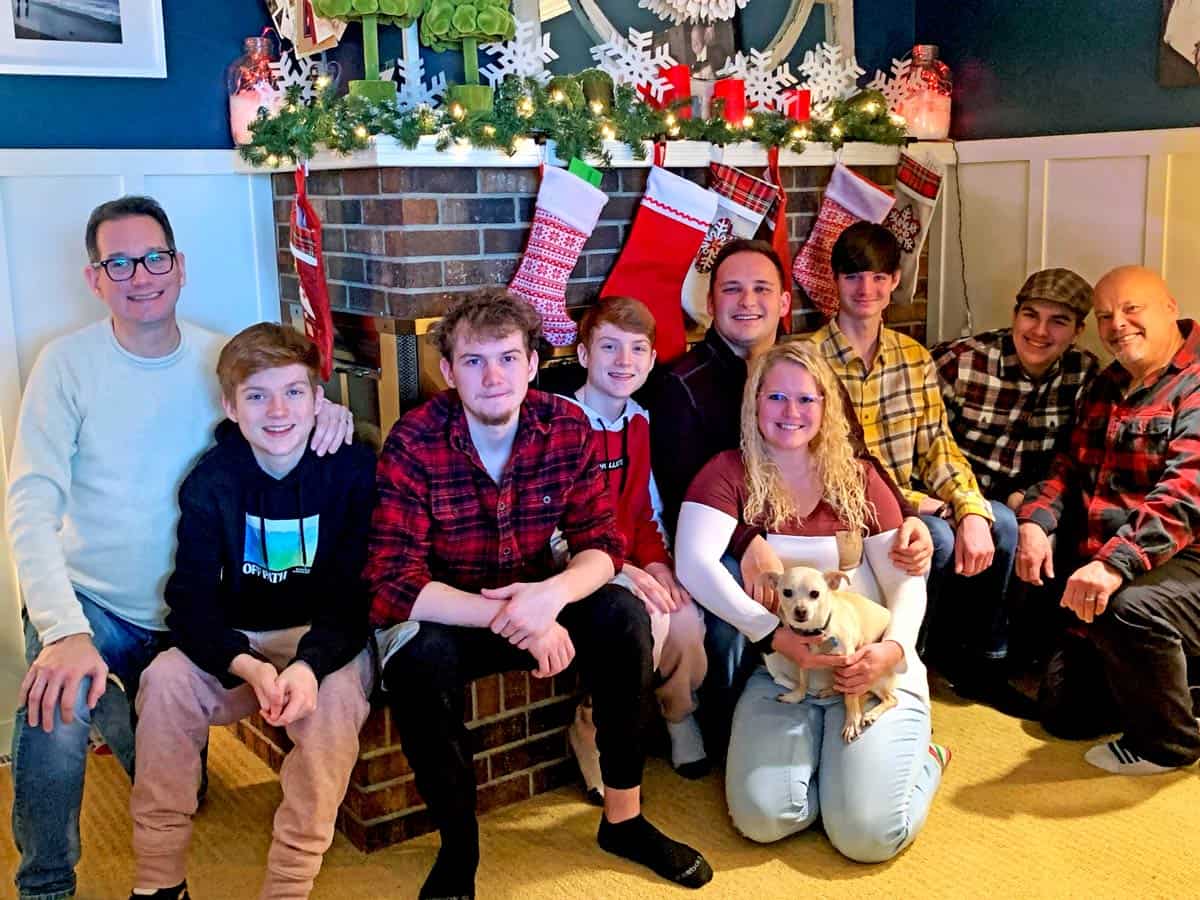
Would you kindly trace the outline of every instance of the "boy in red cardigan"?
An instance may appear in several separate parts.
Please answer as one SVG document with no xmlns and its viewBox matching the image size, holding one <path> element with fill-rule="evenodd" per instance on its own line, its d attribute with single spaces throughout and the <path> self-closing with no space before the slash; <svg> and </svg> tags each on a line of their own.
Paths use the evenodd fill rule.
<svg viewBox="0 0 1200 900">
<path fill-rule="evenodd" d="M 670 735 L 673 765 L 684 777 L 699 778 L 710 770 L 696 718 L 696 691 L 707 672 L 703 617 L 676 577 L 661 518 L 661 504 L 651 470 L 649 419 L 647 411 L 631 397 L 644 384 L 655 361 L 655 319 L 642 302 L 628 297 L 609 297 L 589 309 L 579 327 L 578 359 L 587 372 L 587 381 L 571 398 L 584 410 L 602 446 L 602 459 L 619 526 L 627 548 L 622 572 L 615 578 L 646 603 L 654 638 L 654 662 L 659 684 L 655 693 Z M 591 797 L 596 800 L 602 792 L 591 708 L 586 701 L 579 708 L 569 735 Z"/>
</svg>

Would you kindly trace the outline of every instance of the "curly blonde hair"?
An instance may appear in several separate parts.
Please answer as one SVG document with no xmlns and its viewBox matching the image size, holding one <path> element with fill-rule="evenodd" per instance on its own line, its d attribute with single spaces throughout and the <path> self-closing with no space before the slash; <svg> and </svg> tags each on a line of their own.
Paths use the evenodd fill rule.
<svg viewBox="0 0 1200 900">
<path fill-rule="evenodd" d="M 865 482 L 860 462 L 856 459 L 849 437 L 850 430 L 837 377 L 812 343 L 799 340 L 789 340 L 774 346 L 752 363 L 743 397 L 741 412 L 741 442 L 748 492 L 745 514 L 748 522 L 758 523 L 770 530 L 778 529 L 790 520 L 799 519 L 794 498 L 758 427 L 757 404 L 765 376 L 777 365 L 787 363 L 801 366 L 812 376 L 824 398 L 821 427 L 808 445 L 816 466 L 824 498 L 851 533 L 866 533 L 868 518 L 875 515 L 866 497 Z"/>
</svg>

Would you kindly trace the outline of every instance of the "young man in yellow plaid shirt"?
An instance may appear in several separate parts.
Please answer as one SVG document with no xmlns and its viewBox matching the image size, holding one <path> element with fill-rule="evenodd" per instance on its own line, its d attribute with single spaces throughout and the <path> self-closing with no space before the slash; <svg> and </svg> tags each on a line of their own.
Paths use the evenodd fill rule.
<svg viewBox="0 0 1200 900">
<path fill-rule="evenodd" d="M 841 301 L 835 318 L 807 338 L 818 344 L 849 393 L 864 430 L 868 449 L 886 468 L 929 527 L 935 546 L 928 586 L 927 628 L 931 654 L 960 694 L 977 698 L 1011 713 L 1030 714 L 1029 704 L 1007 684 L 1007 619 L 1004 597 L 1018 541 L 1015 515 L 1003 504 L 987 501 L 949 428 L 934 363 L 928 351 L 913 339 L 883 326 L 883 314 L 900 279 L 900 249 L 889 229 L 862 221 L 846 230 L 833 246 L 831 263 Z"/>
</svg>

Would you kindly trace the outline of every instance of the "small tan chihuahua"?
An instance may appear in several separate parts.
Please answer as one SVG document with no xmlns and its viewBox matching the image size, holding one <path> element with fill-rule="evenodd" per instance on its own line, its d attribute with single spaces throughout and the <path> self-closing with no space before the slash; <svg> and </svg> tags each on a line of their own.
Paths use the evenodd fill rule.
<svg viewBox="0 0 1200 900">
<path fill-rule="evenodd" d="M 813 647 L 813 652 L 825 654 L 837 653 L 852 654 L 860 647 L 881 639 L 890 622 L 890 610 L 857 593 L 836 589 L 849 578 L 841 571 L 822 573 L 808 566 L 794 566 L 781 573 L 764 573 L 762 577 L 772 586 L 778 598 L 777 612 L 782 625 L 801 635 L 822 637 L 824 642 Z M 800 703 L 811 689 L 816 696 L 832 695 L 832 669 L 804 670 L 780 653 L 767 655 L 766 664 L 773 678 L 789 690 L 776 698 L 782 703 Z M 878 698 L 879 703 L 864 715 L 862 695 L 845 695 L 845 725 L 841 736 L 850 743 L 897 702 L 894 692 L 895 675 L 889 672 L 869 687 L 868 692 Z"/>
</svg>

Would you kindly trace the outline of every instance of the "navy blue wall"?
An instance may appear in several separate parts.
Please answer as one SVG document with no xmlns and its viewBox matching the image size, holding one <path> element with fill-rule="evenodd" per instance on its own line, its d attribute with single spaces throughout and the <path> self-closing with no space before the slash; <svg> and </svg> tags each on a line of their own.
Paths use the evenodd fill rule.
<svg viewBox="0 0 1200 900">
<path fill-rule="evenodd" d="M 257 0 L 172 0 L 164 3 L 168 75 L 167 79 L 119 79 L 39 76 L 0 76 L 0 148 L 230 148 L 223 75 L 226 65 L 239 54 L 242 38 L 259 33 L 268 20 L 264 6 Z M 857 0 L 855 13 L 858 62 L 870 72 L 906 51 L 914 39 L 914 0 Z M 577 71 L 591 64 L 588 52 L 591 42 L 573 14 L 566 14 L 546 24 L 560 59 L 550 67 L 559 72 Z M 764 46 L 777 29 L 782 0 L 759 0 L 743 13 L 743 39 L 746 46 Z M 608 0 L 617 27 L 653 28 L 657 19 L 626 0 Z M 426 68 L 435 73 L 444 69 L 451 80 L 461 78 L 461 60 L 456 54 L 428 55 Z M 355 25 L 337 54 L 354 76 L 362 69 Z M 793 67 L 823 34 L 818 10 L 792 56 Z M 398 54 L 398 33 L 390 28 L 381 48 L 382 57 Z"/>
<path fill-rule="evenodd" d="M 1200 87 L 1162 88 L 1156 82 L 1162 4 L 1153 1 L 1097 3 L 1093 0 L 1022 0 L 916 0 L 915 30 L 918 41 L 936 43 L 956 76 L 952 136 L 965 139 L 1179 127 L 1200 125 Z"/>
<path fill-rule="evenodd" d="M 239 55 L 242 39 L 259 33 L 269 19 L 260 0 L 171 0 L 163 3 L 168 78 L 148 79 L 44 76 L 0 76 L 0 147 L 119 148 L 231 148 L 223 75 L 226 65 Z"/>
</svg>

